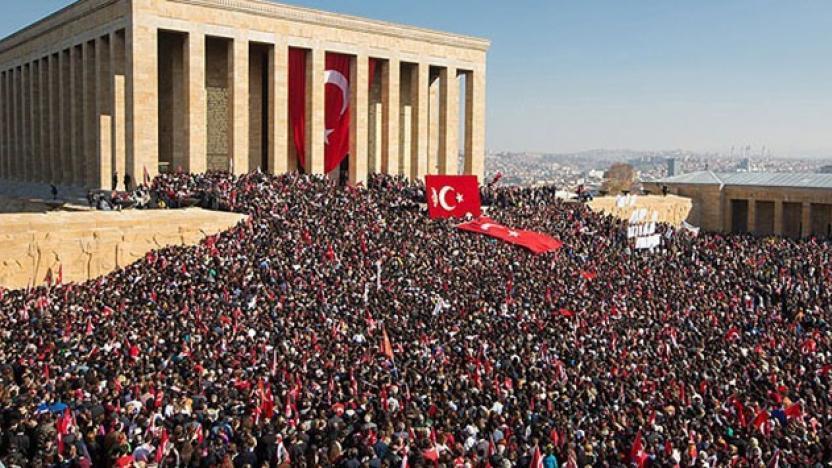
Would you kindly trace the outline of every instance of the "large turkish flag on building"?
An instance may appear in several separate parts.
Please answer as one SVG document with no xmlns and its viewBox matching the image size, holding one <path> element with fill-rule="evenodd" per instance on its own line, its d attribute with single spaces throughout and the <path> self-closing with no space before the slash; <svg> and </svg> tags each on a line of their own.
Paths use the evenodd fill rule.
<svg viewBox="0 0 832 468">
<path fill-rule="evenodd" d="M 288 98 L 289 116 L 293 131 L 292 136 L 296 151 L 299 167 L 305 168 L 305 149 L 306 145 L 305 141 L 306 99 L 306 72 L 307 50 L 294 48 L 289 48 L 288 83 Z"/>
<path fill-rule="evenodd" d="M 457 226 L 460 230 L 482 234 L 502 240 L 508 243 L 524 247 L 537 254 L 558 250 L 563 246 L 562 241 L 553 238 L 545 234 L 532 231 L 527 231 L 506 227 L 487 217 L 481 217 L 476 220 L 471 222 L 461 224 Z"/>
<path fill-rule="evenodd" d="M 468 176 L 452 175 L 425 175 L 427 201 L 429 216 L 433 219 L 440 218 L 463 217 L 469 214 L 476 217 L 481 214 L 481 204 L 477 177 L 473 175 Z"/>
<path fill-rule="evenodd" d="M 350 144 L 350 72 L 351 56 L 335 53 L 327 53 L 325 61 L 325 134 L 324 138 L 325 144 L 325 162 L 324 169 L 327 174 L 339 166 L 348 153 Z"/>
</svg>

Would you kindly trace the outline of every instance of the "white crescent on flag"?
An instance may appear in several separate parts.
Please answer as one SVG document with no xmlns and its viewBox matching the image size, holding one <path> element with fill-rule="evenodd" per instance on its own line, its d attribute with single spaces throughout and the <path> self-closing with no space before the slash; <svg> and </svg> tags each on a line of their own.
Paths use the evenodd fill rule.
<svg viewBox="0 0 832 468">
<path fill-rule="evenodd" d="M 325 84 L 332 84 L 340 88 L 342 95 L 342 105 L 340 115 L 343 115 L 346 111 L 349 105 L 349 83 L 346 77 L 340 72 L 333 70 L 325 70 Z"/>
<path fill-rule="evenodd" d="M 449 186 L 444 186 L 439 192 L 438 200 L 440 205 L 444 210 L 449 211 L 453 211 L 456 207 L 456 205 L 449 205 L 446 199 L 447 194 L 451 191 L 455 191 L 453 187 Z"/>
<path fill-rule="evenodd" d="M 342 95 L 342 105 L 340 115 L 343 116 L 349 105 L 349 84 L 347 78 L 341 73 L 335 70 L 326 70 L 324 75 L 325 79 L 325 84 L 332 84 L 340 88 Z M 325 144 L 329 144 L 329 136 L 335 131 L 332 129 L 325 129 L 325 134 L 324 136 Z"/>
</svg>

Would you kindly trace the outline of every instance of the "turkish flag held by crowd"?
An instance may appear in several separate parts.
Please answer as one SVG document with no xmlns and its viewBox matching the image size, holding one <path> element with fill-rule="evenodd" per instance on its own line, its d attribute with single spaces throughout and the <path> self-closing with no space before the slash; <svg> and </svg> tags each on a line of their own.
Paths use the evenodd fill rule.
<svg viewBox="0 0 832 468">
<path fill-rule="evenodd" d="M 532 231 L 527 231 L 506 227 L 487 217 L 481 217 L 476 220 L 458 225 L 458 229 L 465 231 L 482 234 L 502 240 L 508 243 L 524 247 L 536 254 L 559 250 L 564 245 L 561 241 L 544 234 Z"/>
<path fill-rule="evenodd" d="M 481 204 L 477 176 L 471 175 L 425 175 L 426 195 L 429 215 L 431 219 L 458 217 L 463 217 L 469 214 L 475 217 L 481 216 Z"/>
<path fill-rule="evenodd" d="M 326 53 L 326 68 L 324 76 L 325 84 L 325 133 L 324 137 L 325 149 L 325 172 L 329 173 L 338 167 L 349 152 L 350 138 L 350 72 L 351 56 L 335 53 Z"/>
</svg>

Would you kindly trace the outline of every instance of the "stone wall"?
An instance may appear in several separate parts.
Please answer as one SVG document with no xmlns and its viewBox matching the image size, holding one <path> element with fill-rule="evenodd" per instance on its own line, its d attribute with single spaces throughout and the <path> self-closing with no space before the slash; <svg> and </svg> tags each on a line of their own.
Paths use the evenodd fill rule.
<svg viewBox="0 0 832 468">
<path fill-rule="evenodd" d="M 83 281 L 97 277 L 129 264 L 142 257 L 150 250 L 178 244 L 194 245 L 205 237 L 228 229 L 244 219 L 243 215 L 197 209 L 176 210 L 105 212 L 62 212 L 10 214 L 0 214 L 0 286 L 7 288 L 23 288 L 33 283 L 41 285 L 50 269 L 54 274 L 62 266 L 64 282 Z"/>
<path fill-rule="evenodd" d="M 628 220 L 634 211 L 645 207 L 649 213 L 655 212 L 658 213 L 658 221 L 670 224 L 674 226 L 679 226 L 683 221 L 687 221 L 693 205 L 691 200 L 687 198 L 671 195 L 665 196 L 637 196 L 633 205 L 627 206 L 621 208 L 616 205 L 616 197 L 597 197 L 588 204 L 591 209 L 595 211 L 613 215 L 621 219 Z"/>
<path fill-rule="evenodd" d="M 206 67 L 207 143 L 207 170 L 229 170 L 230 140 L 230 121 L 231 91 L 229 87 L 228 54 L 229 41 L 210 37 L 206 42 L 206 63 L 211 65 Z"/>
</svg>

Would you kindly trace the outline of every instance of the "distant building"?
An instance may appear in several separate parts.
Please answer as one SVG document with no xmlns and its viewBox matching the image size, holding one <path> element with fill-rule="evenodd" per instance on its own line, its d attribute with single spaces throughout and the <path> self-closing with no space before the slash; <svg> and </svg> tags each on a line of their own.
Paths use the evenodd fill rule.
<svg viewBox="0 0 832 468">
<path fill-rule="evenodd" d="M 752 170 L 752 166 L 751 159 L 749 158 L 743 158 L 740 162 L 738 166 L 738 170 L 740 171 L 749 172 Z"/>
<path fill-rule="evenodd" d="M 832 165 L 827 165 L 819 168 L 817 172 L 821 174 L 832 174 Z"/>
<path fill-rule="evenodd" d="M 680 175 L 681 173 L 679 162 L 676 158 L 667 158 L 667 177 L 674 177 Z"/>
<path fill-rule="evenodd" d="M 795 238 L 814 236 L 825 238 L 832 237 L 832 174 L 792 173 L 717 173 L 710 171 L 701 171 L 645 183 L 645 189 L 660 194 L 662 186 L 667 186 L 669 193 L 691 198 L 694 203 L 687 222 L 709 231 L 732 233 L 751 233 L 762 236 L 779 235 Z"/>
</svg>

